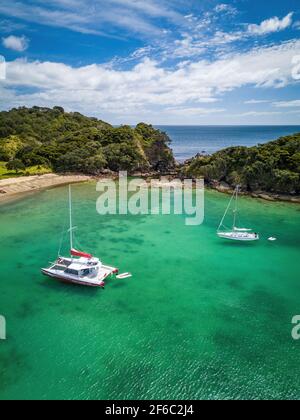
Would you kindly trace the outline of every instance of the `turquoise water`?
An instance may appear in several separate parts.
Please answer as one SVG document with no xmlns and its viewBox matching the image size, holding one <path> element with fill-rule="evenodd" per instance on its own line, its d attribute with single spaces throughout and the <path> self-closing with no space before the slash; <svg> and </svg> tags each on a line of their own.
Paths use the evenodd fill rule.
<svg viewBox="0 0 300 420">
<path fill-rule="evenodd" d="M 73 186 L 75 222 L 80 226 L 80 241 L 84 249 L 102 257 L 104 262 L 118 265 L 122 272 L 131 271 L 135 277 L 124 281 L 111 280 L 104 291 L 64 285 L 43 277 L 38 270 L 56 257 L 61 233 L 67 213 L 66 188 L 52 189 L 0 207 L 0 222 L 1 278 L 0 313 L 6 317 L 8 340 L 0 342 L 0 399 L 177 399 L 300 398 L 299 354 L 300 343 L 291 339 L 292 317 L 300 312 L 299 254 L 300 238 L 300 206 L 277 204 L 242 198 L 240 203 L 245 222 L 262 234 L 261 242 L 249 245 L 223 242 L 216 237 L 215 231 L 229 198 L 215 192 L 206 192 L 206 217 L 203 226 L 185 227 L 184 216 L 110 216 L 100 217 L 95 210 L 96 197 L 95 183 Z M 272 244 L 265 239 L 272 235 L 278 237 L 278 242 Z"/>
<path fill-rule="evenodd" d="M 259 143 L 265 143 L 277 139 L 282 136 L 291 135 L 300 131 L 300 126 L 158 126 L 161 130 L 167 132 L 172 140 L 172 147 L 175 157 L 179 161 L 183 161 L 192 157 L 199 153 L 205 152 L 211 154 L 222 149 L 233 146 L 255 146 Z"/>
</svg>

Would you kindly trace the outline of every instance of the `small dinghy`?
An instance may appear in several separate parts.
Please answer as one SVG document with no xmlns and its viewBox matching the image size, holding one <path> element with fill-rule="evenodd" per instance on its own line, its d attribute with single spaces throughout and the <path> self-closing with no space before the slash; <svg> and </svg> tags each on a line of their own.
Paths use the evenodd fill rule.
<svg viewBox="0 0 300 420">
<path fill-rule="evenodd" d="M 132 274 L 130 273 L 122 273 L 124 274 L 117 275 L 116 278 L 120 280 L 123 279 L 131 278 L 132 276 Z"/>
<path fill-rule="evenodd" d="M 277 238 L 273 237 L 271 237 L 267 239 L 269 240 L 267 241 L 273 242 L 277 241 Z"/>
</svg>

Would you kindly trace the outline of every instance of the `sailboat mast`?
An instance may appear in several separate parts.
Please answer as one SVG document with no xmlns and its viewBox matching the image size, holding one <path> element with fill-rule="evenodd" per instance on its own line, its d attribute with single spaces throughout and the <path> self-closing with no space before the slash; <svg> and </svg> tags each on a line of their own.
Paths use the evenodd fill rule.
<svg viewBox="0 0 300 420">
<path fill-rule="evenodd" d="M 221 229 L 221 228 L 224 224 L 225 219 L 231 207 L 232 203 L 233 199 L 234 201 L 235 196 L 235 192 L 234 192 L 229 203 L 222 219 L 220 224 L 218 228 L 218 233 Z"/>
<path fill-rule="evenodd" d="M 72 212 L 72 192 L 71 185 L 69 185 L 69 208 L 70 226 L 70 246 L 72 250 L 73 248 L 73 229 Z"/>
<path fill-rule="evenodd" d="M 236 189 L 235 195 L 236 203 L 234 211 L 234 218 L 233 229 L 237 228 L 236 227 L 237 218 L 238 210 L 238 198 L 239 190 L 239 186 L 237 186 Z"/>
</svg>

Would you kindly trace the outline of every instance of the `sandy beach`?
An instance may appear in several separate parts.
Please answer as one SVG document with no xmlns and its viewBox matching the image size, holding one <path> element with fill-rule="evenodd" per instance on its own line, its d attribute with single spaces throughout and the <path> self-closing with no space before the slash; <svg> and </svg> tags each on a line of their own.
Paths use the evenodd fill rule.
<svg viewBox="0 0 300 420">
<path fill-rule="evenodd" d="M 78 183 L 88 181 L 92 178 L 90 176 L 80 175 L 66 175 L 46 174 L 46 175 L 23 177 L 11 178 L 3 180 L 0 180 L 0 203 L 6 202 L 20 197 L 25 194 L 36 192 L 41 190 L 67 184 Z"/>
</svg>

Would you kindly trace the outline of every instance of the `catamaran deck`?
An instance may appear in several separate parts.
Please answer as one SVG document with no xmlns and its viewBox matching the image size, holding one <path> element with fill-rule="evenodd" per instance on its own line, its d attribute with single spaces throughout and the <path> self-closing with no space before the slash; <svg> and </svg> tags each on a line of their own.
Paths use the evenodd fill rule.
<svg viewBox="0 0 300 420">
<path fill-rule="evenodd" d="M 118 273 L 118 269 L 114 267 L 103 265 L 96 271 L 96 269 L 94 273 L 89 272 L 93 268 L 93 264 L 88 264 L 82 259 L 76 260 L 60 259 L 58 262 L 48 269 L 42 269 L 43 274 L 49 277 L 55 278 L 61 281 L 69 283 L 73 283 L 83 285 L 87 285 L 93 287 L 102 287 L 105 285 L 103 283 L 108 277 Z M 87 270 L 87 275 L 83 275 L 85 270 Z M 82 273 L 82 275 L 78 275 L 78 273 Z"/>
</svg>

